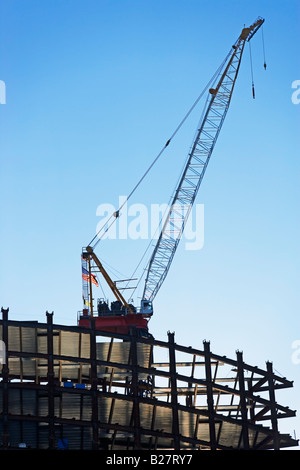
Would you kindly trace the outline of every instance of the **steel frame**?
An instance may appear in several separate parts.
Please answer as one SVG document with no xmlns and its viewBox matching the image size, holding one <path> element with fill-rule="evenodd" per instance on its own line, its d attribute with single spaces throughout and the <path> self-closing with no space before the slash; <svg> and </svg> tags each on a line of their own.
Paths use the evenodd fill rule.
<svg viewBox="0 0 300 470">
<path fill-rule="evenodd" d="M 276 449 L 295 446 L 299 443 L 286 434 L 279 434 L 278 419 L 296 416 L 295 412 L 277 403 L 275 393 L 279 390 L 293 386 L 292 382 L 273 373 L 272 363 L 268 362 L 265 370 L 245 364 L 241 351 L 236 352 L 236 360 L 211 353 L 209 342 L 204 341 L 202 350 L 175 344 L 175 334 L 168 332 L 168 342 L 136 337 L 134 329 L 129 336 L 118 335 L 96 331 L 91 319 L 91 329 L 53 324 L 53 313 L 46 313 L 47 323 L 8 321 L 8 310 L 2 309 L 2 319 L 0 323 L 0 335 L 6 346 L 6 362 L 3 366 L 0 378 L 0 436 L 2 448 L 6 449 L 18 447 L 23 441 L 29 447 L 36 449 L 56 449 L 60 442 L 68 442 L 68 449 L 107 449 L 159 450 L 166 449 L 183 450 Z"/>
</svg>

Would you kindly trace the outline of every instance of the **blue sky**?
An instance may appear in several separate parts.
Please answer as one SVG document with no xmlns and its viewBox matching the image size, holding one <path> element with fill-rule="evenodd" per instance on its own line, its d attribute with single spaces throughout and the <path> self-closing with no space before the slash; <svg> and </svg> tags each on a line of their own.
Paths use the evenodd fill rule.
<svg viewBox="0 0 300 470">
<path fill-rule="evenodd" d="M 224 1 L 184 0 L 14 1 L 1 1 L 1 47 L 0 78 L 6 85 L 6 104 L 0 104 L 1 134 L 0 146 L 1 190 L 1 267 L 0 304 L 10 308 L 10 318 L 44 320 L 46 310 L 54 311 L 56 323 L 75 324 L 81 306 L 81 249 L 93 238 L 99 219 L 95 213 L 100 204 L 118 205 L 119 196 L 127 195 L 153 160 L 222 61 L 244 26 L 252 24 L 259 15 L 265 18 L 264 33 L 267 70 L 263 69 L 262 35 L 260 30 L 251 43 L 256 100 L 252 99 L 249 47 L 246 47 L 231 105 L 196 201 L 205 206 L 204 247 L 197 251 L 188 251 L 181 243 L 167 278 L 155 300 L 155 313 L 150 323 L 150 330 L 156 338 L 165 340 L 168 330 L 175 331 L 176 342 L 201 348 L 203 339 L 210 340 L 213 352 L 234 357 L 236 349 L 243 350 L 245 362 L 264 368 L 267 360 L 272 361 L 275 370 L 295 383 L 294 388 L 283 393 L 280 403 L 299 410 L 297 418 L 281 424 L 283 432 L 300 434 L 300 365 L 292 361 L 293 342 L 300 340 L 299 299 L 299 168 L 299 105 L 292 103 L 292 82 L 300 80 L 299 59 L 299 0 Z M 193 139 L 202 109 L 201 102 L 134 195 L 132 204 L 168 203 Z M 97 255 L 125 276 L 131 275 L 147 245 L 147 240 L 103 240 L 97 247 Z"/>
</svg>

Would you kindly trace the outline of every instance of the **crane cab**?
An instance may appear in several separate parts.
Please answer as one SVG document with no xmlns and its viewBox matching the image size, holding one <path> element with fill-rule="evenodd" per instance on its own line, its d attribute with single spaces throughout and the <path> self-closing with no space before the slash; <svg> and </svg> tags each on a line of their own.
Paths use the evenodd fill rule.
<svg viewBox="0 0 300 470">
<path fill-rule="evenodd" d="M 153 306 L 151 301 L 147 300 L 141 300 L 141 305 L 140 312 L 143 316 L 148 317 L 152 316 L 153 314 Z"/>
</svg>

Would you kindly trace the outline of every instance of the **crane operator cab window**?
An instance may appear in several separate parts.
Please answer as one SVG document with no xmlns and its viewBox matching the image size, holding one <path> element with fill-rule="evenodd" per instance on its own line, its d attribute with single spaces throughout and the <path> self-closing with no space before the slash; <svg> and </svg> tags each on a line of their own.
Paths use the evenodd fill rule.
<svg viewBox="0 0 300 470">
<path fill-rule="evenodd" d="M 142 300 L 141 303 L 141 313 L 144 314 L 149 315 L 149 316 L 153 314 L 153 306 L 151 301 L 147 300 Z"/>
</svg>

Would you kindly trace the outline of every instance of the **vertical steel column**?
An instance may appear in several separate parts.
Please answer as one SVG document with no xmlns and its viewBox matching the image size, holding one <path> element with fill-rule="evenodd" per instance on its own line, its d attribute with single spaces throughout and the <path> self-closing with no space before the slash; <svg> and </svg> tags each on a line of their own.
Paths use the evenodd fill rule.
<svg viewBox="0 0 300 470">
<path fill-rule="evenodd" d="M 98 431 L 98 390 L 97 386 L 98 382 L 97 377 L 97 365 L 96 342 L 96 338 L 95 319 L 91 318 L 90 326 L 91 324 L 90 333 L 90 349 L 91 371 L 90 369 L 91 377 L 91 384 L 92 406 L 92 449 L 97 450 L 99 446 Z"/>
<path fill-rule="evenodd" d="M 250 410 L 250 422 L 251 424 L 255 424 L 255 403 L 253 399 L 250 402 L 251 405 Z M 252 392 L 253 382 L 253 372 L 252 375 L 248 382 L 248 391 L 251 395 Z"/>
<path fill-rule="evenodd" d="M 243 355 L 241 351 L 236 351 L 237 357 L 237 362 L 238 376 L 240 396 L 240 402 L 242 421 L 242 431 L 243 449 L 249 449 L 249 440 L 248 429 L 247 412 L 247 408 L 245 392 L 244 370 L 243 365 Z"/>
<path fill-rule="evenodd" d="M 141 447 L 140 419 L 139 400 L 138 374 L 138 368 L 137 345 L 137 337 L 136 328 L 132 328 L 130 334 L 131 347 L 130 350 L 132 370 L 132 383 L 133 405 L 133 412 L 132 412 L 134 431 L 134 449 L 140 449 Z"/>
<path fill-rule="evenodd" d="M 280 448 L 280 442 L 278 430 L 277 414 L 276 409 L 275 392 L 274 383 L 273 372 L 273 368 L 272 363 L 268 361 L 266 364 L 267 366 L 267 373 L 269 389 L 270 404 L 272 429 L 274 433 L 273 441 L 274 445 L 274 450 L 279 450 Z"/>
<path fill-rule="evenodd" d="M 3 322 L 2 323 L 2 339 L 4 343 L 5 353 L 4 363 L 2 370 L 3 392 L 3 405 L 2 403 L 3 408 L 2 412 L 3 420 L 3 432 L 2 436 L 3 448 L 6 449 L 8 448 L 9 440 L 9 424 L 8 420 L 9 414 L 9 395 L 8 391 L 9 387 L 9 378 L 8 355 L 8 315 L 9 309 L 5 309 L 1 308 Z"/>
<path fill-rule="evenodd" d="M 53 313 L 46 312 L 47 320 L 47 347 L 48 369 L 47 373 L 48 389 L 48 419 L 49 431 L 48 435 L 49 443 L 49 449 L 55 449 L 55 438 L 54 415 L 54 374 L 53 351 Z"/>
<path fill-rule="evenodd" d="M 178 406 L 177 386 L 176 373 L 176 367 L 175 348 L 174 333 L 168 332 L 169 348 L 169 357 L 170 365 L 169 363 L 171 392 L 172 416 L 172 432 L 174 436 L 174 450 L 180 450 L 180 440 L 179 429 Z"/>
<path fill-rule="evenodd" d="M 91 318 L 93 318 L 93 305 L 92 288 L 92 283 L 91 262 L 91 258 L 89 254 L 88 259 L 89 277 L 89 286 L 90 302 L 90 306 Z"/>
<path fill-rule="evenodd" d="M 209 419 L 210 444 L 211 450 L 217 450 L 216 432 L 215 427 L 215 421 L 214 404 L 213 395 L 212 376 L 211 371 L 210 348 L 210 343 L 205 341 L 203 342 L 204 346 L 205 370 L 206 375 L 207 389 L 207 400 Z"/>
</svg>

